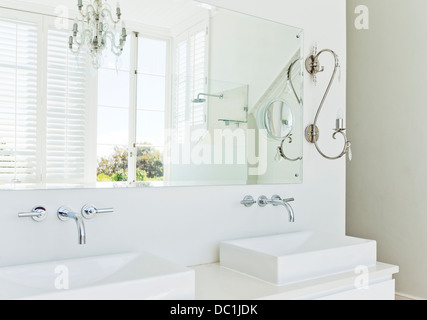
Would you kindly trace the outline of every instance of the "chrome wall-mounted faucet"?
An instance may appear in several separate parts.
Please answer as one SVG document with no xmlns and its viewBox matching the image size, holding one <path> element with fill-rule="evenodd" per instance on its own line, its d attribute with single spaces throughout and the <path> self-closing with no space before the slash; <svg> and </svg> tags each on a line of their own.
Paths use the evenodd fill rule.
<svg viewBox="0 0 427 320">
<path fill-rule="evenodd" d="M 71 219 L 74 219 L 77 225 L 78 233 L 78 241 L 80 245 L 85 245 L 86 243 L 86 234 L 85 227 L 81 213 L 76 213 L 67 207 L 62 207 L 60 208 L 59 208 L 57 213 L 58 217 L 61 221 L 67 221 Z"/>
<path fill-rule="evenodd" d="M 241 202 L 241 204 L 247 207 L 251 207 L 253 205 L 257 203 L 260 207 L 264 207 L 271 204 L 271 205 L 276 206 L 281 206 L 285 207 L 289 214 L 289 220 L 291 223 L 295 222 L 295 215 L 292 206 L 288 203 L 296 200 L 293 198 L 282 199 L 279 195 L 275 195 L 270 199 L 269 199 L 265 196 L 260 196 L 257 201 L 251 196 L 246 196 Z"/>
<path fill-rule="evenodd" d="M 62 221 L 67 221 L 71 219 L 75 220 L 77 226 L 78 232 L 78 242 L 81 246 L 86 244 L 86 233 L 85 226 L 83 218 L 88 219 L 92 219 L 96 216 L 100 214 L 106 214 L 115 212 L 113 208 L 99 209 L 92 205 L 85 205 L 79 213 L 73 212 L 70 208 L 63 206 L 58 209 L 57 214 L 58 218 Z M 35 222 L 40 222 L 44 221 L 47 217 L 48 213 L 46 209 L 41 206 L 33 208 L 31 212 L 22 212 L 18 213 L 18 218 L 32 218 Z"/>
</svg>

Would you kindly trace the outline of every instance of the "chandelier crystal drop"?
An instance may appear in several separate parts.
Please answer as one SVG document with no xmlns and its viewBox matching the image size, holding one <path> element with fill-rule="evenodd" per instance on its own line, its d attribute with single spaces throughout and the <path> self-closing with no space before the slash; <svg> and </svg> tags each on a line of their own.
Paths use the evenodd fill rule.
<svg viewBox="0 0 427 320">
<path fill-rule="evenodd" d="M 83 4 L 83 0 L 78 0 L 78 8 L 80 15 L 80 19 L 75 21 L 73 27 L 72 34 L 69 38 L 69 48 L 75 54 L 79 54 L 82 50 L 86 50 L 90 56 L 94 67 L 99 70 L 103 62 L 103 56 L 106 49 L 110 48 L 112 53 L 116 56 L 120 57 L 126 44 L 127 32 L 125 25 L 121 18 L 122 12 L 118 3 L 115 11 L 115 17 L 113 17 L 112 9 L 107 0 L 91 0 L 87 3 Z"/>
</svg>

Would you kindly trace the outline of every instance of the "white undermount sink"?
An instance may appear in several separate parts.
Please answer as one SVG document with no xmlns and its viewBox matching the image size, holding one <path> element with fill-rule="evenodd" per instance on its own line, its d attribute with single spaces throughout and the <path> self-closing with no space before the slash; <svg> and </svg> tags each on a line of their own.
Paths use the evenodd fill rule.
<svg viewBox="0 0 427 320">
<path fill-rule="evenodd" d="M 0 299 L 71 300 L 176 300 L 188 300 L 195 299 L 195 276 L 194 271 L 177 265 L 153 255 L 145 253 L 122 254 L 51 262 L 10 267 L 0 268 Z"/>
<path fill-rule="evenodd" d="M 298 232 L 288 234 L 221 242 L 220 247 L 220 256 L 221 266 L 231 269 L 280 286 L 314 279 L 345 272 L 353 271 L 360 266 L 376 266 L 376 242 L 371 240 L 309 232 Z"/>
</svg>

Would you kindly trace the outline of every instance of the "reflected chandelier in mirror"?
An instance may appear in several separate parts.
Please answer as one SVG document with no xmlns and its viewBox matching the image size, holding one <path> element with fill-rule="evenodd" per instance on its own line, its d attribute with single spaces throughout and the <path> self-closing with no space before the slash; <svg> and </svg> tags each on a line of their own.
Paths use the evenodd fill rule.
<svg viewBox="0 0 427 320">
<path fill-rule="evenodd" d="M 119 2 L 117 5 L 114 18 L 112 12 L 112 8 L 106 0 L 92 0 L 94 1 L 83 6 L 83 0 L 77 0 L 77 5 L 80 16 L 80 21 L 76 19 L 73 25 L 73 29 L 72 34 L 69 38 L 69 48 L 74 54 L 78 55 L 83 48 L 87 50 L 88 54 L 91 58 L 92 64 L 96 69 L 100 68 L 103 63 L 103 54 L 105 49 L 110 48 L 112 53 L 119 57 L 122 53 L 126 42 L 127 32 L 121 17 L 122 16 Z M 119 38 L 119 43 L 116 45 L 116 38 Z M 117 27 L 121 24 L 121 28 Z"/>
</svg>

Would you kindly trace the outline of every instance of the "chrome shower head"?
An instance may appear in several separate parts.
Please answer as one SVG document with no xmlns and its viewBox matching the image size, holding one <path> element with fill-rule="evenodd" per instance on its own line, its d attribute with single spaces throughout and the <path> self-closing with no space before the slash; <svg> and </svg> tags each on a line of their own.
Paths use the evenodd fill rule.
<svg viewBox="0 0 427 320">
<path fill-rule="evenodd" d="M 207 101 L 206 99 L 202 99 L 201 96 L 214 97 L 221 99 L 225 98 L 223 94 L 218 95 L 203 93 L 199 93 L 197 97 L 197 98 L 192 100 L 193 103 L 203 103 Z"/>
<path fill-rule="evenodd" d="M 202 103 L 206 102 L 206 99 L 205 99 L 198 98 L 191 101 L 194 103 Z"/>
</svg>

